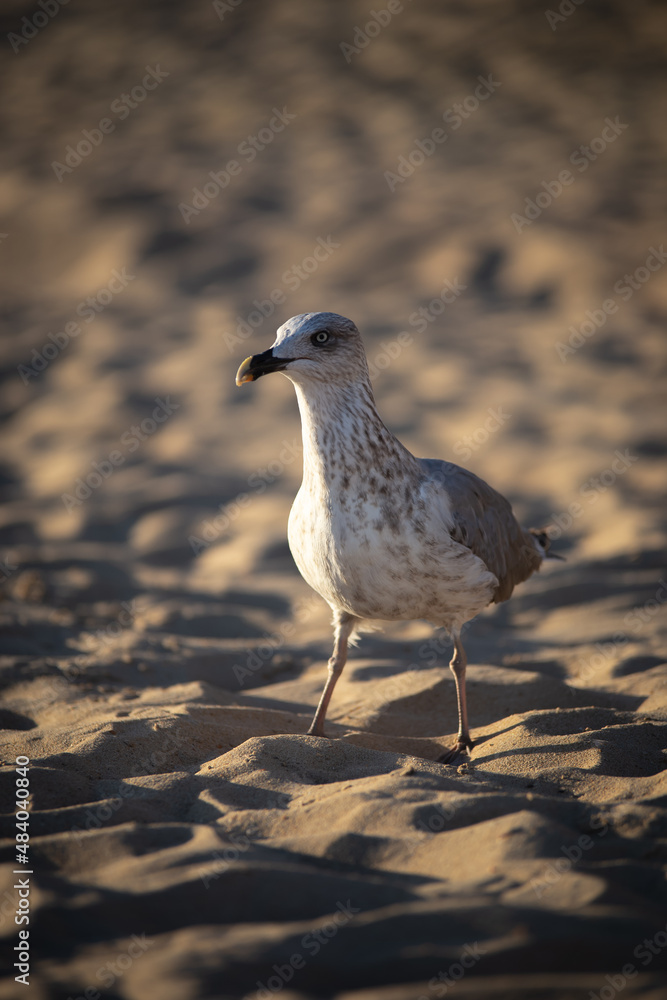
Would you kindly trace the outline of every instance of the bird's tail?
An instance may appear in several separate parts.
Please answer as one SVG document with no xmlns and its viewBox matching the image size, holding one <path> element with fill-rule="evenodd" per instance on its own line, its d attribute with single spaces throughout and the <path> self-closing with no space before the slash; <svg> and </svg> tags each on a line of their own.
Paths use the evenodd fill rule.
<svg viewBox="0 0 667 1000">
<path fill-rule="evenodd" d="M 565 561 L 565 557 L 557 553 L 550 552 L 551 540 L 549 537 L 547 529 L 538 529 L 532 528 L 528 531 L 535 539 L 539 550 L 545 559 L 556 559 L 561 561 Z"/>
</svg>

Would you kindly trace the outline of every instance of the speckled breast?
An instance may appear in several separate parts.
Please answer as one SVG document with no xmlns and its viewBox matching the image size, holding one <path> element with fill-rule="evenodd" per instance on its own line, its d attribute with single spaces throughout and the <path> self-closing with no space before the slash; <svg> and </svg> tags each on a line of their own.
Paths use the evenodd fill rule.
<svg viewBox="0 0 667 1000">
<path fill-rule="evenodd" d="M 360 618 L 393 620 L 425 619 L 441 625 L 454 626 L 470 619 L 489 603 L 497 581 L 481 561 L 441 529 L 432 531 L 428 516 L 421 521 L 405 518 L 402 511 L 365 499 L 362 505 L 336 502 L 330 495 L 311 495 L 303 486 L 294 503 L 289 521 L 288 536 L 293 557 L 303 577 L 334 609 L 346 611 Z"/>
</svg>

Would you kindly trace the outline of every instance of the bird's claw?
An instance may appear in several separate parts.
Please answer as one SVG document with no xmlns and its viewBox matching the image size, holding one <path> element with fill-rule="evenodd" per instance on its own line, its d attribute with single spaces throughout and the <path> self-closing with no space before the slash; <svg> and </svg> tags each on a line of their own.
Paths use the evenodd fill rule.
<svg viewBox="0 0 667 1000">
<path fill-rule="evenodd" d="M 459 739 L 456 744 L 437 758 L 437 762 L 445 764 L 454 764 L 458 755 L 463 755 L 470 759 L 473 744 L 471 740 Z"/>
</svg>

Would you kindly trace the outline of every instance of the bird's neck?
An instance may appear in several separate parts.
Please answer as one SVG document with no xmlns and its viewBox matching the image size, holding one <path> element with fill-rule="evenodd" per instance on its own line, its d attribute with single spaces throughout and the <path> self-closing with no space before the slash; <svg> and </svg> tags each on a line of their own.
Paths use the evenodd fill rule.
<svg viewBox="0 0 667 1000">
<path fill-rule="evenodd" d="M 366 379 L 354 383 L 336 384 L 321 383 L 295 384 L 302 424 L 304 483 L 313 482 L 329 489 L 337 483 L 348 489 L 357 479 L 367 482 L 369 468 L 383 470 L 389 467 L 397 467 L 410 472 L 417 471 L 417 461 L 384 425 L 377 411 L 370 382 Z"/>
</svg>

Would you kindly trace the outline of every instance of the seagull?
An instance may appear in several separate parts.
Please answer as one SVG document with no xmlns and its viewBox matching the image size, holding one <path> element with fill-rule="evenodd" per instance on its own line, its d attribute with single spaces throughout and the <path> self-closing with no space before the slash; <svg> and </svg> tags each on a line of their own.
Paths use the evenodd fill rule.
<svg viewBox="0 0 667 1000">
<path fill-rule="evenodd" d="M 332 312 L 298 314 L 280 327 L 272 347 L 243 361 L 235 377 L 238 387 L 273 372 L 281 372 L 294 384 L 301 416 L 303 444 L 303 479 L 288 520 L 289 547 L 302 577 L 329 605 L 333 611 L 334 643 L 327 679 L 308 734 L 323 737 L 326 713 L 337 681 L 345 665 L 349 643 L 353 643 L 360 627 L 379 620 L 425 620 L 448 631 L 455 645 L 450 667 L 455 681 L 459 728 L 455 744 L 438 759 L 447 764 L 472 751 L 466 700 L 466 657 L 460 629 L 488 605 L 508 600 L 515 586 L 536 572 L 550 551 L 547 531 L 520 527 L 507 500 L 476 475 L 450 462 L 414 457 L 383 423 L 376 408 L 365 351 L 359 331 L 353 321 Z"/>
</svg>

